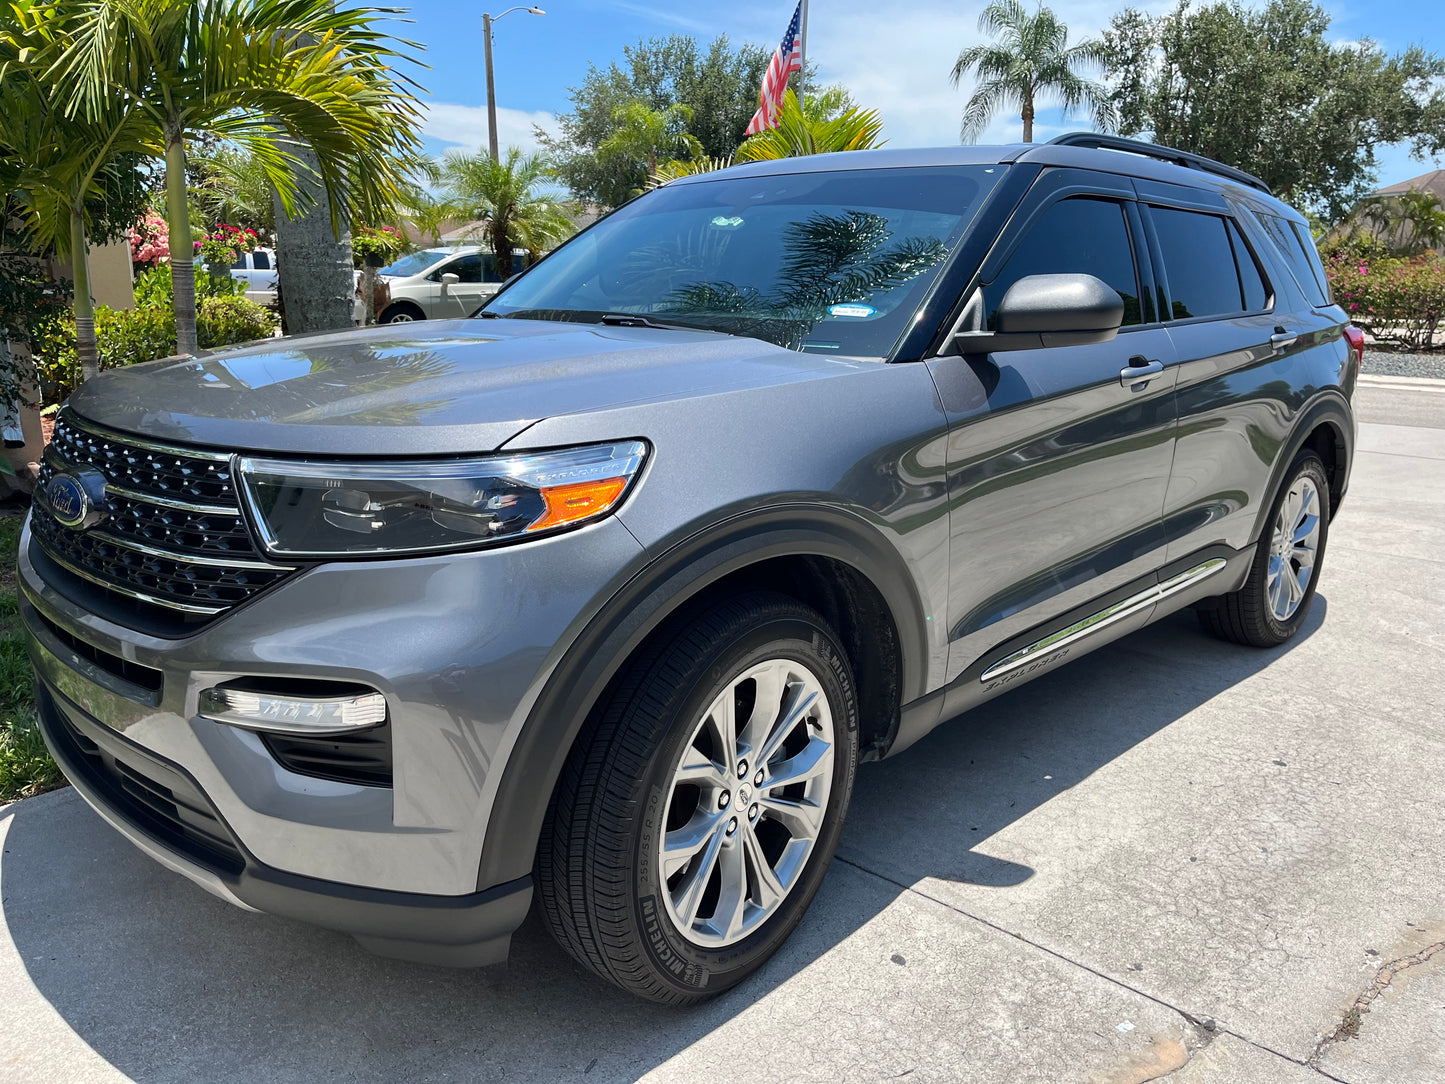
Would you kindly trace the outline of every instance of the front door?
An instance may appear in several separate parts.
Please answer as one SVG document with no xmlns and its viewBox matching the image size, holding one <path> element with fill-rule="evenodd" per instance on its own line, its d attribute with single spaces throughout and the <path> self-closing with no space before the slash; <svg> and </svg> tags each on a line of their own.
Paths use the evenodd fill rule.
<svg viewBox="0 0 1445 1084">
<path fill-rule="evenodd" d="M 1149 266 L 1136 206 L 1118 193 L 1057 186 L 1015 216 L 1015 236 L 1002 238 L 994 253 L 1007 253 L 992 279 L 981 286 L 988 321 L 1009 285 L 1030 274 L 1089 272 L 1120 292 L 1125 304 L 1124 326 L 1113 341 L 1102 344 L 1002 352 L 983 357 L 946 357 L 930 362 L 950 419 L 948 458 L 950 503 L 949 680 L 954 681 L 999 646 L 1065 618 L 1112 593 L 1146 589 L 1165 557 L 1162 509 L 1170 475 L 1175 429 L 1173 344 L 1156 317 Z M 966 707 L 977 689 L 949 698 L 945 712 Z M 1147 607 L 1136 614 L 1138 624 L 1148 619 Z"/>
<path fill-rule="evenodd" d="M 434 318 L 445 319 L 468 317 L 481 306 L 490 291 L 483 281 L 483 257 L 478 252 L 460 256 L 442 265 L 433 275 L 440 282 L 442 276 L 449 273 L 457 275 L 459 281 L 451 285 L 444 282 L 435 303 L 435 311 L 429 314 Z"/>
</svg>

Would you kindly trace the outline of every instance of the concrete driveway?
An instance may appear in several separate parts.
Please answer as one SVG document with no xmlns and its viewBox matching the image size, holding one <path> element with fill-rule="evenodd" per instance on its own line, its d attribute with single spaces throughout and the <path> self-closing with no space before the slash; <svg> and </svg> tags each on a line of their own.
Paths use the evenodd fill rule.
<svg viewBox="0 0 1445 1084">
<path fill-rule="evenodd" d="M 583 974 L 532 919 L 517 936 L 509 966 L 459 973 L 370 958 L 344 936 L 230 909 L 136 853 L 67 790 L 0 809 L 0 1081 L 145 1080 L 669 1080 L 1150 1081 L 1261 1081 L 1441 1082 L 1445 1076 L 1445 383 L 1436 390 L 1374 384 L 1360 392 L 1361 446 L 1349 499 L 1331 535 L 1320 594 L 1305 632 L 1286 649 L 1259 653 L 1208 639 L 1184 613 L 1048 676 L 942 729 L 896 760 L 863 768 L 841 853 L 809 917 L 779 957 L 749 983 L 696 1011 L 663 1010 L 629 1000 Z"/>
</svg>

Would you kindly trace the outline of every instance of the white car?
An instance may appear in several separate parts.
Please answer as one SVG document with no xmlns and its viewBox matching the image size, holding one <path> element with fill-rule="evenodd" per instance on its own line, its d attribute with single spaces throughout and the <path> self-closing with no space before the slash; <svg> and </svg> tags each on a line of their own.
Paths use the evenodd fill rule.
<svg viewBox="0 0 1445 1084">
<path fill-rule="evenodd" d="M 267 248 L 258 248 L 249 253 L 241 253 L 238 261 L 230 270 L 231 276 L 245 284 L 245 298 L 261 305 L 269 306 L 275 303 L 277 290 L 277 264 L 274 250 Z"/>
<path fill-rule="evenodd" d="M 429 248 L 405 255 L 378 271 L 377 323 L 396 323 L 427 319 L 461 318 L 469 316 L 501 288 L 502 279 L 496 270 L 493 254 L 476 245 L 453 248 Z M 525 265 L 525 254 L 517 251 L 514 255 L 513 270 L 520 271 Z"/>
</svg>

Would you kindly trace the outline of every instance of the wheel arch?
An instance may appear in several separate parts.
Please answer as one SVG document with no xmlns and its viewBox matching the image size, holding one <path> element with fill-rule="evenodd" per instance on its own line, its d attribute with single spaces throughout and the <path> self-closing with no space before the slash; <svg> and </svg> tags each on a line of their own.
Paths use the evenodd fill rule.
<svg viewBox="0 0 1445 1084">
<path fill-rule="evenodd" d="M 1308 447 L 1316 451 L 1324 462 L 1330 482 L 1330 507 L 1332 518 L 1346 490 L 1353 459 L 1355 436 L 1355 424 L 1350 404 L 1338 390 L 1330 389 L 1317 396 L 1298 416 L 1272 467 L 1266 499 L 1261 502 L 1250 538 L 1251 543 L 1257 542 L 1265 532 L 1272 497 L 1279 489 L 1291 465 L 1302 450 Z"/>
<path fill-rule="evenodd" d="M 854 664 L 862 711 L 874 724 L 861 736 L 871 758 L 881 754 L 896 734 L 900 705 L 925 692 L 929 654 L 925 610 L 905 560 L 877 529 L 858 516 L 839 510 L 798 506 L 741 515 L 681 541 L 651 560 L 586 622 L 548 676 L 504 762 L 485 831 L 477 884 L 498 884 L 530 873 L 550 798 L 572 748 L 595 707 L 638 649 L 654 635 L 666 635 L 670 622 L 683 619 L 714 592 L 761 586 L 781 591 L 814 606 L 833 624 Z M 881 636 L 870 638 L 866 625 L 882 627 Z"/>
<path fill-rule="evenodd" d="M 386 323 L 389 315 L 399 309 L 403 309 L 412 312 L 416 320 L 424 320 L 428 318 L 424 309 L 419 304 L 404 298 L 391 301 L 378 317 L 378 323 Z"/>
</svg>

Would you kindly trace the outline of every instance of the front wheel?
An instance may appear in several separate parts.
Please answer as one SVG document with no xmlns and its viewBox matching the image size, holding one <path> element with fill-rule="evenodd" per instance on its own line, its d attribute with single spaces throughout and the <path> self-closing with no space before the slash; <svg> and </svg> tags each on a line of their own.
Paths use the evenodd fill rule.
<svg viewBox="0 0 1445 1084">
<path fill-rule="evenodd" d="M 751 974 L 773 954 L 797 924 L 817 891 L 837 844 L 855 776 L 859 716 L 851 671 L 831 629 L 818 613 L 782 595 L 757 592 L 715 605 L 635 660 L 573 750 L 553 798 L 537 860 L 538 887 L 544 913 L 555 936 L 583 964 L 626 990 L 656 1001 L 684 1005 L 716 995 Z"/>
<path fill-rule="evenodd" d="M 1198 611 L 1205 627 L 1224 639 L 1251 646 L 1274 647 L 1293 637 L 1305 621 L 1315 594 L 1321 569 L 1330 518 L 1330 492 L 1324 464 L 1316 453 L 1306 450 L 1296 458 L 1274 502 L 1268 534 L 1260 539 L 1249 576 L 1238 591 L 1209 602 Z"/>
</svg>

